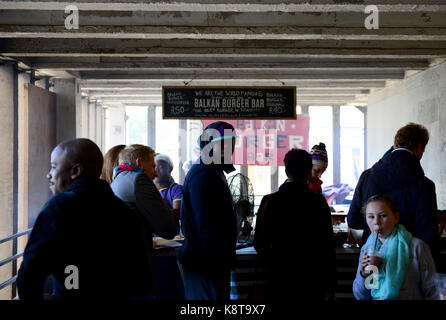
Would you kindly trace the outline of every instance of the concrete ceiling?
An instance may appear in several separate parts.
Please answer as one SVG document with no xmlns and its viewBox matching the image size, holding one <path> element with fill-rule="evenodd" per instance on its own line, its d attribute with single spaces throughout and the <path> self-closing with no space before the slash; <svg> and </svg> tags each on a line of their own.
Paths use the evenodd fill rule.
<svg viewBox="0 0 446 320">
<path fill-rule="evenodd" d="M 135 0 L 105 1 L 79 0 L 75 3 L 79 10 L 79 29 L 65 29 L 65 8 L 73 2 L 40 0 L 36 1 L 0 1 L 0 54 L 4 57 L 11 57 L 36 70 L 38 75 L 80 78 L 83 94 L 110 106 L 126 104 L 137 105 L 155 104 L 161 102 L 161 85 L 291 85 L 297 87 L 298 104 L 341 104 L 366 105 L 368 93 L 383 87 L 390 81 L 396 81 L 446 59 L 446 0 L 355 0 L 345 1 L 335 0 L 295 1 L 273 0 L 246 0 L 242 3 L 232 0 L 139 1 Z M 367 5 L 377 5 L 379 12 L 379 29 L 365 29 L 364 24 L 367 15 L 364 10 Z"/>
</svg>

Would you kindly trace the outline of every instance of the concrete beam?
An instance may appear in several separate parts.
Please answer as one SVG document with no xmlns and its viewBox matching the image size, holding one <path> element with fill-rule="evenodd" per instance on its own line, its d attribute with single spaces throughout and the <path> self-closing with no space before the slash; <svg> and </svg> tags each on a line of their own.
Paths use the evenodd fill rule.
<svg viewBox="0 0 446 320">
<path fill-rule="evenodd" d="M 81 90 L 132 90 L 136 89 L 141 90 L 155 90 L 160 89 L 163 86 L 185 85 L 180 81 L 174 81 L 166 82 L 148 79 L 128 80 L 107 79 L 99 80 L 91 80 L 81 80 L 80 83 Z M 367 80 L 357 81 L 315 81 L 289 80 L 284 83 L 288 86 L 295 86 L 299 89 L 341 88 L 358 89 L 383 88 L 386 86 L 386 81 L 371 81 Z M 230 81 L 221 80 L 217 81 L 201 80 L 197 79 L 190 83 L 191 86 L 209 85 L 226 86 L 240 86 L 247 85 L 247 81 L 238 80 Z M 278 86 L 282 85 L 279 81 L 272 79 L 267 80 L 249 80 L 250 85 L 255 86 Z"/>
<path fill-rule="evenodd" d="M 405 75 L 404 70 L 388 71 L 382 70 L 363 72 L 356 70 L 312 70 L 308 71 L 304 70 L 292 73 L 266 70 L 237 70 L 230 72 L 218 72 L 218 70 L 207 72 L 173 73 L 163 73 L 165 72 L 151 73 L 142 71 L 134 72 L 124 71 L 106 72 L 102 71 L 90 72 L 82 72 L 82 79 L 110 79 L 127 80 L 148 79 L 162 81 L 180 81 L 186 83 L 199 79 L 204 81 L 213 80 L 221 81 L 222 80 L 243 80 L 247 81 L 251 80 L 270 79 L 275 79 L 283 81 L 288 80 L 359 80 L 380 80 L 403 79 Z"/>
<path fill-rule="evenodd" d="M 10 25 L 0 25 L 0 38 L 62 38 L 73 39 L 77 38 L 104 39 L 195 39 L 199 40 L 214 39 L 241 40 L 339 40 L 389 40 L 398 41 L 402 40 L 423 41 L 446 41 L 446 30 L 442 28 L 402 28 L 387 28 L 381 27 L 376 30 L 368 30 L 362 26 L 348 28 L 342 27 L 338 28 L 334 27 L 323 29 L 315 28 L 286 26 L 266 27 L 215 27 L 203 26 L 199 27 L 169 26 L 82 26 L 78 31 L 67 30 L 64 25 L 52 26 L 32 26 Z"/>
<path fill-rule="evenodd" d="M 410 69 L 414 70 L 418 69 L 422 70 L 429 67 L 430 61 L 426 59 L 406 59 L 402 58 L 392 59 L 318 59 L 308 59 L 296 58 L 292 59 L 280 58 L 264 58 L 260 61 L 256 61 L 251 58 L 220 58 L 216 57 L 210 58 L 192 59 L 180 56 L 175 58 L 165 59 L 142 58 L 128 57 L 83 57 L 79 58 L 54 57 L 50 58 L 38 57 L 27 59 L 28 66 L 37 69 L 49 69 L 56 70 L 60 69 L 79 70 L 128 70 L 141 69 L 154 71 L 159 70 L 173 70 L 184 71 L 192 69 L 196 70 L 201 69 L 217 68 L 221 70 L 242 69 L 248 68 L 257 69 L 277 69 L 283 72 L 283 69 L 293 70 L 328 69 L 339 69 L 343 68 L 371 70 L 382 69 L 390 70 L 395 69 Z"/>
<path fill-rule="evenodd" d="M 278 1 L 270 0 L 266 3 L 260 3 L 257 1 L 244 1 L 244 3 L 235 3 L 229 0 L 223 1 L 205 1 L 201 0 L 185 1 L 171 3 L 163 1 L 151 1 L 147 3 L 139 1 L 111 1 L 107 2 L 82 0 L 75 3 L 78 9 L 84 11 L 160 11 L 209 12 L 268 12 L 272 11 L 279 12 L 364 12 L 364 8 L 368 1 L 363 1 L 362 5 L 355 1 L 313 1 L 310 3 L 303 1 L 293 1 L 293 3 L 283 3 L 283 1 Z M 445 3 L 441 1 L 394 1 L 370 1 L 370 4 L 378 5 L 381 12 L 435 12 L 441 10 Z M 72 4 L 72 2 L 66 1 L 38 0 L 40 1 L 0 1 L 2 8 L 9 10 L 62 10 L 68 5 Z"/>
<path fill-rule="evenodd" d="M 325 5 L 292 8 L 293 4 L 278 6 L 259 5 L 233 4 L 226 6 L 196 4 L 196 6 L 189 4 L 176 8 L 174 4 L 165 4 L 171 8 L 150 8 L 144 9 L 142 4 L 133 9 L 128 4 L 121 7 L 116 3 L 112 5 L 108 3 L 102 4 L 102 8 L 90 10 L 82 9 L 82 3 L 75 3 L 79 9 L 79 20 L 85 26 L 109 25 L 118 26 L 146 25 L 157 26 L 214 26 L 218 27 L 247 26 L 265 26 L 269 27 L 280 26 L 325 27 L 363 27 L 366 15 L 364 11 L 366 5 L 339 5 L 335 6 Z M 398 5 L 380 6 L 380 27 L 387 28 L 429 28 L 445 26 L 444 14 L 446 10 L 446 5 L 425 5 L 419 4 L 418 6 L 410 5 Z M 64 11 L 65 6 L 74 4 L 66 1 L 66 5 L 60 4 L 54 7 L 47 3 L 48 8 L 35 9 L 22 7 L 17 9 L 10 7 L 0 12 L 0 20 L 6 25 L 64 26 L 64 22 L 67 15 Z M 8 3 L 2 2 L 3 6 L 7 7 Z M 101 2 L 94 5 L 100 6 Z"/>
<path fill-rule="evenodd" d="M 89 90 L 84 91 L 90 98 L 117 97 L 141 97 L 150 98 L 161 97 L 162 93 L 161 89 L 149 90 L 138 88 L 139 89 L 128 90 L 130 89 L 122 90 Z M 320 88 L 322 89 L 300 89 L 296 92 L 299 96 L 326 95 L 348 95 L 365 94 L 369 94 L 371 90 L 363 89 L 326 89 Z"/>
<path fill-rule="evenodd" d="M 332 71 L 361 72 L 403 72 L 407 70 L 424 70 L 429 67 L 423 63 L 411 64 L 403 67 L 400 62 L 399 66 L 366 66 L 362 67 L 358 65 L 354 66 L 329 66 L 329 67 L 305 65 L 299 66 L 300 65 L 274 64 L 262 63 L 238 66 L 234 65 L 228 66 L 216 64 L 207 66 L 205 63 L 203 66 L 174 67 L 170 66 L 162 67 L 162 65 L 134 64 L 119 63 L 112 65 L 107 65 L 106 63 L 92 64 L 78 64 L 62 63 L 60 64 L 36 64 L 32 67 L 37 69 L 42 73 L 50 73 L 56 70 L 65 70 L 87 72 L 138 72 L 157 73 L 159 74 L 171 72 L 181 74 L 195 73 L 200 72 L 218 73 L 227 72 L 253 72 L 263 70 L 270 72 L 290 73 L 307 71 L 312 72 L 328 72 Z"/>
<path fill-rule="evenodd" d="M 134 10 L 133 5 L 137 9 L 141 10 L 145 9 L 144 4 L 141 0 L 129 0 L 107 1 L 109 2 L 94 0 L 79 0 L 75 2 L 81 4 L 83 9 L 103 10 L 106 3 L 110 6 L 107 10 L 119 9 L 121 11 L 127 8 Z M 24 1 L 18 0 L 0 1 L 1 4 L 9 4 L 11 8 L 21 9 L 22 8 L 30 8 L 29 5 L 34 5 L 33 9 L 48 9 L 51 4 L 57 3 L 61 6 L 73 3 L 68 1 L 40 0 L 30 0 Z M 439 5 L 444 4 L 444 0 L 361 0 L 361 4 L 365 6 L 371 4 L 380 5 Z M 341 6 L 350 7 L 358 5 L 359 0 L 343 0 L 342 2 L 337 0 L 312 0 L 310 5 L 308 0 L 293 0 L 292 4 L 296 6 L 299 5 L 311 6 L 322 5 L 336 5 L 340 7 L 339 10 L 342 10 Z M 207 5 L 211 4 L 216 5 L 220 5 L 224 4 L 234 6 L 234 0 L 181 0 L 183 1 L 174 3 L 176 6 L 181 5 Z M 167 10 L 169 3 L 164 0 L 152 0 L 148 3 L 153 6 L 156 5 Z M 279 4 L 284 5 L 284 0 L 267 0 L 267 5 Z M 245 6 L 251 5 L 259 5 L 259 1 L 248 0 L 243 2 Z M 126 4 L 125 8 L 116 4 Z"/>
<path fill-rule="evenodd" d="M 118 56 L 146 57 L 177 57 L 183 55 L 204 55 L 236 57 L 251 55 L 257 57 L 264 55 L 272 57 L 290 56 L 299 57 L 337 57 L 341 56 L 350 57 L 376 58 L 380 57 L 433 58 L 446 56 L 446 41 L 352 41 L 348 40 L 342 41 L 329 40 L 325 41 L 311 40 L 198 40 L 179 39 L 162 41 L 158 40 L 134 39 L 125 40 L 117 39 L 16 39 L 6 38 L 1 41 L 0 51 L 7 56 L 25 57 L 30 56 L 66 56 L 78 57 L 85 56 Z"/>
</svg>

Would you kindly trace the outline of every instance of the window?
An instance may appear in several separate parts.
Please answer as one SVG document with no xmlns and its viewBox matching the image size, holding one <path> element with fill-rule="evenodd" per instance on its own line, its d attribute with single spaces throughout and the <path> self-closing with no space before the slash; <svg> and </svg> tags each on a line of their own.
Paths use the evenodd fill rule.
<svg viewBox="0 0 446 320">
<path fill-rule="evenodd" d="M 341 182 L 349 185 L 350 187 L 355 188 L 360 175 L 364 168 L 364 114 L 354 106 L 342 106 L 340 112 L 341 134 Z"/>
<path fill-rule="evenodd" d="M 140 144 L 147 145 L 148 136 L 147 129 L 147 107 L 132 107 L 128 106 L 125 110 L 126 114 L 126 145 L 135 144 Z"/>
<path fill-rule="evenodd" d="M 175 181 L 179 182 L 179 170 L 183 169 L 178 167 L 180 162 L 179 159 L 179 120 L 166 120 L 162 119 L 162 107 L 156 107 L 156 143 L 155 150 L 156 152 L 168 155 L 171 159 L 174 165 L 172 176 Z"/>
<path fill-rule="evenodd" d="M 325 144 L 327 152 L 328 160 L 328 166 L 321 179 L 324 182 L 323 187 L 329 186 L 333 184 L 333 123 L 332 106 L 309 106 L 310 123 L 309 142 L 309 152 L 313 146 L 321 142 Z"/>
</svg>

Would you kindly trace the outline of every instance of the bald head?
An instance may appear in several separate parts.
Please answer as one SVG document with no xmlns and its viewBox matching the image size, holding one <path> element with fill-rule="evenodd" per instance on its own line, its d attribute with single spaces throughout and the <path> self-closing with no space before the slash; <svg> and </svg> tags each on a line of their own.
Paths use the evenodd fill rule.
<svg viewBox="0 0 446 320">
<path fill-rule="evenodd" d="M 55 147 L 51 154 L 51 168 L 47 176 L 50 186 L 51 191 L 55 194 L 65 191 L 71 184 L 74 180 L 81 178 L 99 178 L 102 169 L 103 159 L 102 153 L 95 143 L 88 139 L 76 139 L 63 142 Z"/>
<path fill-rule="evenodd" d="M 86 175 L 90 177 L 98 178 L 101 173 L 103 162 L 103 156 L 101 151 L 97 145 L 92 141 L 88 139 L 83 138 L 79 139 L 76 139 L 63 142 L 55 148 L 59 148 L 64 152 L 67 159 L 69 161 L 73 164 L 81 164 L 84 168 L 82 176 Z"/>
</svg>

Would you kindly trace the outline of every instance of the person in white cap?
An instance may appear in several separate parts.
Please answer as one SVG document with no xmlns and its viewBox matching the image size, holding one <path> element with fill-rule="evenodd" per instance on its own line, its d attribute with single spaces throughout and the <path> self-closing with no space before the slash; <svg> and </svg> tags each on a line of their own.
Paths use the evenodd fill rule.
<svg viewBox="0 0 446 320">
<path fill-rule="evenodd" d="M 154 180 L 154 182 L 164 200 L 175 216 L 179 217 L 180 213 L 181 204 L 182 196 L 182 186 L 175 182 L 171 174 L 173 169 L 173 163 L 170 158 L 170 157 L 164 154 L 159 154 L 155 156 L 155 160 L 157 175 Z"/>
</svg>

